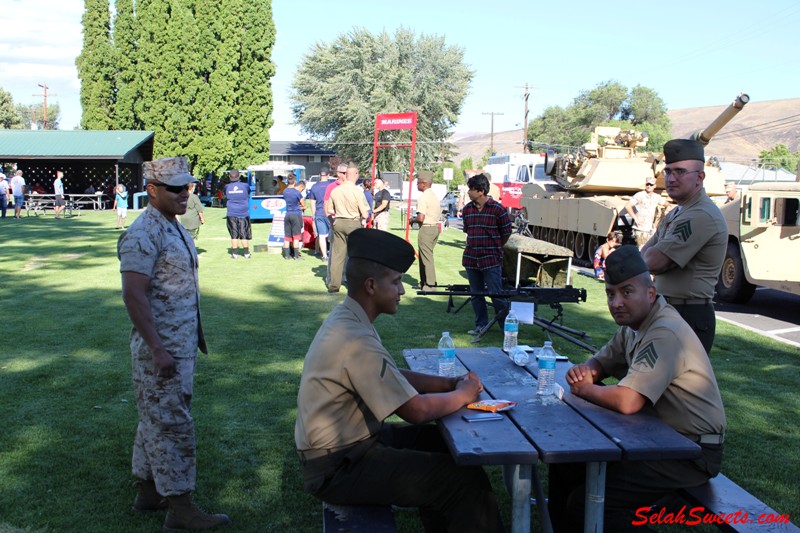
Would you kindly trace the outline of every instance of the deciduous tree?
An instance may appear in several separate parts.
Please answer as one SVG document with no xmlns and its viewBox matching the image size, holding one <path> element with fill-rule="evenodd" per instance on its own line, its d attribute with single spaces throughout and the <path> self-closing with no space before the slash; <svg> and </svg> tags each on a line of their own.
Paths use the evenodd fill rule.
<svg viewBox="0 0 800 533">
<path fill-rule="evenodd" d="M 12 95 L 8 92 L 0 88 L 0 129 L 22 128 L 23 124 L 21 119 L 14 104 Z"/>
<path fill-rule="evenodd" d="M 760 163 L 772 163 L 792 173 L 798 172 L 798 164 L 800 161 L 800 151 L 792 152 L 785 144 L 779 144 L 768 150 L 760 151 L 759 160 Z"/>
<path fill-rule="evenodd" d="M 607 81 L 588 91 L 582 91 L 567 108 L 553 106 L 546 108 L 543 113 L 529 124 L 528 139 L 535 144 L 546 144 L 557 147 L 573 148 L 588 142 L 595 127 L 603 125 L 616 126 L 626 129 L 634 129 L 647 132 L 649 136 L 648 150 L 659 150 L 670 137 L 671 124 L 663 101 L 654 90 L 638 85 L 629 91 L 617 81 Z"/>
<path fill-rule="evenodd" d="M 448 150 L 442 146 L 460 113 L 473 73 L 463 62 L 465 52 L 459 47 L 447 45 L 443 37 L 424 35 L 416 36 L 411 30 L 400 28 L 392 37 L 385 32 L 375 35 L 364 29 L 356 29 L 338 37 L 331 44 L 317 43 L 304 58 L 295 76 L 292 87 L 293 115 L 303 131 L 318 140 L 332 141 L 332 148 L 368 169 L 371 164 L 375 117 L 376 113 L 396 113 L 416 111 L 418 116 L 416 168 L 428 168 Z M 406 150 L 381 150 L 378 161 L 379 169 L 407 171 L 409 158 Z M 381 132 L 381 142 L 409 142 L 411 133 L 407 130 Z"/>
</svg>

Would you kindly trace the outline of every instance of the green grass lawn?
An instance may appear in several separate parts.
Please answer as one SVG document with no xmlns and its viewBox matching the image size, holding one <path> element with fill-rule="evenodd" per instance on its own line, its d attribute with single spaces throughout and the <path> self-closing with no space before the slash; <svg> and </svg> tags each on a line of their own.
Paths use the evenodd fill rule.
<svg viewBox="0 0 800 533">
<path fill-rule="evenodd" d="M 121 300 L 113 211 L 84 211 L 80 217 L 56 220 L 51 216 L 0 220 L 0 293 L 4 341 L 0 361 L 0 532 L 131 532 L 159 530 L 164 515 L 138 516 L 129 511 L 135 493 L 130 472 L 130 455 L 136 420 L 128 343 L 130 324 Z M 345 294 L 328 295 L 324 286 L 325 264 L 308 254 L 303 261 L 285 261 L 279 254 L 254 253 L 252 260 L 230 260 L 223 209 L 207 209 L 199 240 L 202 316 L 210 353 L 200 357 L 196 375 L 194 411 L 198 441 L 198 502 L 208 510 L 229 513 L 239 531 L 258 532 L 321 531 L 321 504 L 302 491 L 299 466 L 293 445 L 296 396 L 304 353 L 322 320 Z M 720 322 L 712 358 L 727 412 L 728 425 L 723 472 L 778 511 L 796 519 L 800 512 L 800 397 L 795 391 L 800 380 L 798 349 Z M 469 305 L 460 314 L 446 314 L 446 297 L 417 296 L 409 287 L 418 280 L 416 263 L 406 277 L 408 291 L 397 315 L 380 317 L 375 324 L 389 350 L 400 363 L 402 349 L 435 346 L 442 331 L 448 330 L 458 346 L 468 346 L 473 319 Z M 588 288 L 588 303 L 564 305 L 565 325 L 590 333 L 598 347 L 616 328 L 607 311 L 601 283 L 577 274 L 572 284 Z M 435 251 L 439 284 L 467 283 L 460 261 L 465 236 L 458 230 L 446 230 Z M 590 354 L 555 336 L 555 348 L 579 363 Z M 520 342 L 539 346 L 546 337 L 540 329 L 522 325 Z M 400 531 L 417 531 L 421 528 L 414 511 L 399 511 Z M 490 470 L 509 525 L 509 503 L 497 469 Z M 265 244 L 271 224 L 254 224 L 254 244 Z M 502 336 L 497 328 L 485 337 L 481 345 L 500 345 Z M 401 234 L 399 215 L 394 212 L 393 227 Z M 549 308 L 538 316 L 551 319 Z M 128 224 L 138 215 L 130 211 Z"/>
</svg>

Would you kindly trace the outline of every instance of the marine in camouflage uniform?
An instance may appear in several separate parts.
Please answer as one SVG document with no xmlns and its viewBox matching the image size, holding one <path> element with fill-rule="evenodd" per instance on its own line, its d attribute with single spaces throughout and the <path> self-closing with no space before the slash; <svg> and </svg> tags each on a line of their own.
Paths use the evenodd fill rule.
<svg viewBox="0 0 800 533">
<path fill-rule="evenodd" d="M 170 507 L 164 524 L 166 529 L 206 529 L 230 522 L 224 515 L 207 515 L 191 504 L 191 494 L 195 488 L 196 466 L 196 442 L 191 408 L 194 372 L 198 348 L 207 354 L 200 317 L 197 252 L 190 236 L 174 217 L 185 212 L 189 194 L 187 184 L 197 181 L 189 173 L 185 158 L 170 158 L 144 163 L 150 205 L 119 239 L 118 252 L 123 283 L 123 299 L 133 324 L 130 340 L 133 381 L 139 418 L 132 458 L 132 472 L 139 480 L 140 492 L 132 508 L 136 511 L 151 511 Z"/>
</svg>

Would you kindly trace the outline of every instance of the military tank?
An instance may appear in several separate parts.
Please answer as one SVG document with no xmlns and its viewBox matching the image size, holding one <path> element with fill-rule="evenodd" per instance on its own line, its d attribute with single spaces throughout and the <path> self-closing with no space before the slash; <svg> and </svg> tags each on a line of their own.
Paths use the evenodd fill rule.
<svg viewBox="0 0 800 533">
<path fill-rule="evenodd" d="M 591 141 L 573 153 L 556 153 L 548 150 L 545 162 L 545 171 L 552 181 L 545 183 L 528 183 L 523 188 L 520 203 L 523 216 L 528 222 L 533 238 L 553 243 L 573 251 L 576 263 L 586 265 L 590 263 L 595 250 L 612 231 L 622 231 L 624 243 L 636 243 L 631 217 L 622 215 L 625 205 L 636 192 L 643 190 L 646 178 L 656 177 L 656 191 L 669 200 L 665 192 L 665 183 L 662 171 L 664 167 L 663 154 L 647 152 L 647 133 L 611 127 L 599 127 L 594 130 Z M 742 92 L 716 119 L 704 129 L 690 136 L 704 145 L 749 102 L 749 96 Z M 710 196 L 724 195 L 724 179 L 713 157 L 706 162 L 704 186 Z M 660 221 L 657 216 L 654 226 Z"/>
</svg>

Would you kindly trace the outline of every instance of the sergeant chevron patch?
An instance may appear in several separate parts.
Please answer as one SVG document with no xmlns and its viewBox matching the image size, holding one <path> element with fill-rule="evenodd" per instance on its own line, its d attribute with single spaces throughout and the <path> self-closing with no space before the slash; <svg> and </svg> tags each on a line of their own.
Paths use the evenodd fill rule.
<svg viewBox="0 0 800 533">
<path fill-rule="evenodd" d="M 637 353 L 634 358 L 631 365 L 632 368 L 640 372 L 649 372 L 653 370 L 656 364 L 658 357 L 654 344 L 652 342 Z"/>
<path fill-rule="evenodd" d="M 690 220 L 678 222 L 673 228 L 672 233 L 677 237 L 683 241 L 686 242 L 692 233 L 691 222 Z"/>
</svg>

